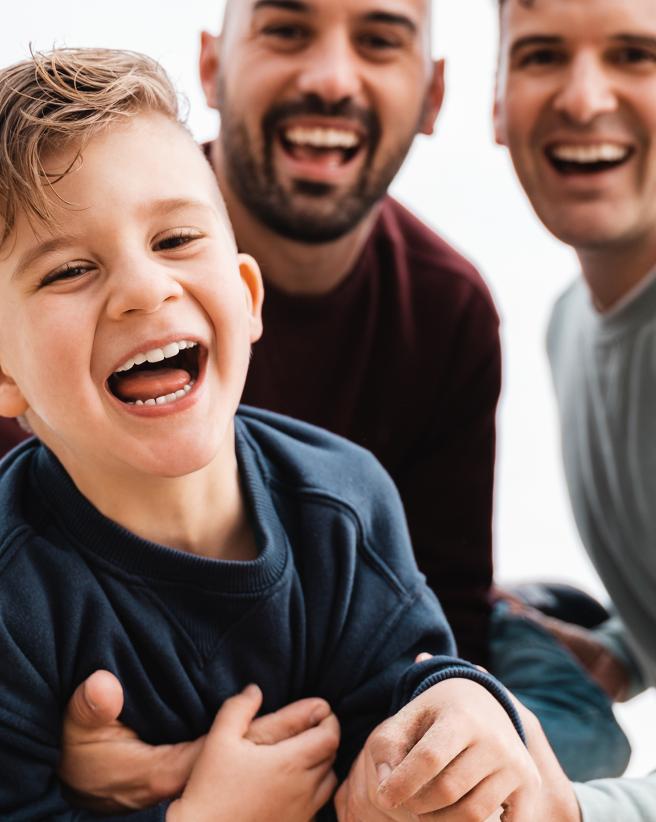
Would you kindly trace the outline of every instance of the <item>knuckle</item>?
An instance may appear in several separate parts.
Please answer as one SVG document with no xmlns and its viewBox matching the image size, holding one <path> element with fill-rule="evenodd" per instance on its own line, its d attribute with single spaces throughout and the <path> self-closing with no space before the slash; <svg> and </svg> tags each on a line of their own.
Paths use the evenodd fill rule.
<svg viewBox="0 0 656 822">
<path fill-rule="evenodd" d="M 438 781 L 440 798 L 447 806 L 455 804 L 462 797 L 465 792 L 461 781 L 452 775 L 447 773 L 442 776 Z"/>
</svg>

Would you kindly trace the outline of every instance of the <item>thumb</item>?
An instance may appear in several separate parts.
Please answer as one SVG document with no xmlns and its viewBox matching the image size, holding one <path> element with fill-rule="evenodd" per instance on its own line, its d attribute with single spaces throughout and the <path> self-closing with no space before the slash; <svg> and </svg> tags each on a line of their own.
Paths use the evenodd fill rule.
<svg viewBox="0 0 656 822">
<path fill-rule="evenodd" d="M 117 719 L 123 707 L 124 696 L 122 687 L 118 679 L 110 672 L 103 670 L 97 670 L 78 686 L 68 704 L 64 721 L 81 727 L 91 729 L 110 724 Z"/>
<path fill-rule="evenodd" d="M 257 685 L 251 684 L 238 694 L 226 700 L 218 712 L 208 735 L 208 740 L 213 737 L 225 735 L 243 737 L 247 735 L 250 725 L 262 704 L 262 692 Z"/>
</svg>

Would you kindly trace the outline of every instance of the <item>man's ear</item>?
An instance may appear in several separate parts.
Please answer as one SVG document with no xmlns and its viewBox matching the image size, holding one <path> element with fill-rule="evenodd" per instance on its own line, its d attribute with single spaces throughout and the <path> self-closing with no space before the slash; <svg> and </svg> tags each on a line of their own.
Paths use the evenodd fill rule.
<svg viewBox="0 0 656 822">
<path fill-rule="evenodd" d="M 14 418 L 24 414 L 29 407 L 21 391 L 13 379 L 9 376 L 0 367 L 0 416 Z"/>
<path fill-rule="evenodd" d="M 433 62 L 433 70 L 424 105 L 425 109 L 420 125 L 419 132 L 423 134 L 429 135 L 433 134 L 435 123 L 443 103 L 445 90 L 445 63 L 444 58 Z"/>
<path fill-rule="evenodd" d="M 201 45 L 199 61 L 199 70 L 201 83 L 207 104 L 211 108 L 218 109 L 218 92 L 217 81 L 220 64 L 219 51 L 221 36 L 214 36 L 204 30 L 201 34 Z"/>
<path fill-rule="evenodd" d="M 503 104 L 499 97 L 499 90 L 497 86 L 495 90 L 493 109 L 493 123 L 495 140 L 498 145 L 507 146 L 507 136 Z"/>
<path fill-rule="evenodd" d="M 250 255 L 239 253 L 238 258 L 240 273 L 244 288 L 249 315 L 250 331 L 250 341 L 254 344 L 261 336 L 263 331 L 262 318 L 262 307 L 264 296 L 264 287 L 260 269 L 256 261 Z"/>
</svg>

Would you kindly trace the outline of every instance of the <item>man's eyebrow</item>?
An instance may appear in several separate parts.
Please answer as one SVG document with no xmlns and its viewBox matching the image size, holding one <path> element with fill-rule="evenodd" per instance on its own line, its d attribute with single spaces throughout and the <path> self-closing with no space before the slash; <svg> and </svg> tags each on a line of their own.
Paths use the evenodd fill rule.
<svg viewBox="0 0 656 822">
<path fill-rule="evenodd" d="M 529 35 L 519 38 L 512 43 L 510 50 L 510 55 L 512 56 L 523 49 L 528 47 L 545 46 L 555 46 L 564 44 L 564 37 L 555 35 Z"/>
<path fill-rule="evenodd" d="M 639 47 L 656 48 L 656 36 L 639 34 L 625 33 L 621 33 L 614 36 L 610 39 L 614 42 Z"/>
<path fill-rule="evenodd" d="M 300 0 L 256 0 L 253 6 L 253 13 L 261 9 L 271 8 L 295 12 L 304 12 L 306 13 L 310 11 L 309 4 Z"/>
<path fill-rule="evenodd" d="M 415 34 L 417 31 L 417 24 L 409 17 L 405 15 L 384 11 L 373 11 L 363 15 L 363 19 L 367 22 L 381 23 L 391 25 L 399 26 L 407 29 L 410 33 Z"/>
</svg>

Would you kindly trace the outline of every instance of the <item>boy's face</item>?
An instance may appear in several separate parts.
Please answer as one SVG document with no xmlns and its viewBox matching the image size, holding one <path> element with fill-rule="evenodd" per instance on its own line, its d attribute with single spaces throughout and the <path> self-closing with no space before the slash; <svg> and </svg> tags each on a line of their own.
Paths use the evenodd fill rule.
<svg viewBox="0 0 656 822">
<path fill-rule="evenodd" d="M 656 240 L 656 0 L 534 0 L 529 5 L 517 0 L 506 0 L 501 16 L 500 60 L 495 117 L 497 139 L 509 147 L 516 171 L 539 217 L 556 236 L 580 250 L 610 247 L 647 240 L 651 246 Z"/>
<path fill-rule="evenodd" d="M 306 0 L 290 2 L 274 0 L 232 0 L 220 40 L 204 35 L 201 59 L 201 74 L 208 103 L 221 111 L 220 162 L 235 194 L 260 221 L 282 234 L 300 241 L 324 241 L 351 230 L 383 194 L 401 165 L 418 130 L 430 134 L 441 103 L 443 86 L 442 65 L 431 62 L 429 36 L 430 0 Z"/>
<path fill-rule="evenodd" d="M 258 268 L 249 257 L 238 257 L 223 214 L 211 167 L 182 128 L 158 115 L 140 115 L 93 138 L 84 149 L 74 171 L 53 185 L 52 198 L 56 227 L 31 226 L 23 214 L 0 259 L 0 414 L 25 413 L 35 433 L 52 448 L 72 475 L 98 470 L 122 475 L 127 471 L 160 476 L 181 476 L 209 464 L 226 441 L 245 378 L 251 343 L 259 337 L 262 291 Z M 48 174 L 67 169 L 76 152 L 72 149 L 42 158 Z M 155 362 L 134 366 L 146 357 Z"/>
</svg>

